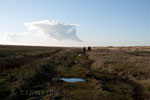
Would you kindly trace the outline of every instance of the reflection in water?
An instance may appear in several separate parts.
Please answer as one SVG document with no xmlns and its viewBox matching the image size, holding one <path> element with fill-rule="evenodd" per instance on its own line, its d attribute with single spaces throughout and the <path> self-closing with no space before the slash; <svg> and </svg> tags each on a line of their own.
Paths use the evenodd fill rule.
<svg viewBox="0 0 150 100">
<path fill-rule="evenodd" d="M 60 80 L 62 80 L 66 82 L 81 82 L 85 81 L 85 79 L 79 78 L 60 78 Z"/>
</svg>

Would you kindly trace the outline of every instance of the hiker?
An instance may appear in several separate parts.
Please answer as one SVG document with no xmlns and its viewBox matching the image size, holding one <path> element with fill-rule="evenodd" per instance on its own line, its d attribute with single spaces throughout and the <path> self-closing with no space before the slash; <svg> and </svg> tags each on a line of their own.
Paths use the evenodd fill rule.
<svg viewBox="0 0 150 100">
<path fill-rule="evenodd" d="M 91 51 L 91 47 L 89 45 L 88 50 L 89 51 Z"/>
<path fill-rule="evenodd" d="M 83 47 L 83 53 L 86 54 L 86 49 L 87 48 Z"/>
</svg>

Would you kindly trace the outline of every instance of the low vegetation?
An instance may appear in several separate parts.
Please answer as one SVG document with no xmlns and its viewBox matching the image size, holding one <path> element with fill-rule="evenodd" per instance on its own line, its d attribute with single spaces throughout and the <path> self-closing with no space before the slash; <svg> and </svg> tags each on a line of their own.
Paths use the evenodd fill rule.
<svg viewBox="0 0 150 100">
<path fill-rule="evenodd" d="M 133 98 L 131 99 L 140 100 L 145 100 L 149 98 L 150 94 L 150 83 L 149 78 L 150 80 L 150 73 L 149 75 L 150 69 L 150 47 L 117 47 L 119 48 L 111 47 L 103 47 L 99 48 L 95 48 L 92 52 L 89 53 L 89 59 L 93 60 L 94 62 L 91 66 L 92 71 L 94 72 L 97 78 L 101 80 L 102 89 L 108 91 L 112 96 L 114 93 L 117 98 L 113 100 L 123 100 L 119 97 L 120 99 L 116 99 L 119 98 L 116 96 L 118 93 L 124 93 L 121 95 L 127 94 L 129 94 L 125 96 L 129 96 L 129 95 Z M 126 99 L 127 100 L 130 98 Z"/>
<path fill-rule="evenodd" d="M 36 47 L 14 46 L 0 46 L 0 100 L 54 100 L 108 100 L 149 100 L 150 90 L 150 73 L 150 47 L 102 47 L 92 48 L 92 51 L 87 52 L 86 55 L 84 55 L 81 48 L 71 48 L 49 47 Z M 59 79 L 62 78 L 82 78 L 86 80 L 82 82 L 74 82 L 70 83 Z"/>
</svg>

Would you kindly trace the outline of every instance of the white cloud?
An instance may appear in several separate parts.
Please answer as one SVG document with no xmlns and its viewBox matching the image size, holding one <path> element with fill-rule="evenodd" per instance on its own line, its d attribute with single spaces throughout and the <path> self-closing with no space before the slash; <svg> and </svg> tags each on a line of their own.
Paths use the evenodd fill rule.
<svg viewBox="0 0 150 100">
<path fill-rule="evenodd" d="M 76 27 L 79 25 L 74 24 L 70 24 L 63 22 L 56 21 L 52 20 L 53 21 L 45 20 L 44 21 L 32 22 L 28 23 L 24 23 L 28 28 L 29 31 L 18 33 L 6 33 L 0 36 L 0 44 L 6 44 L 23 45 L 32 45 L 49 46 L 81 46 L 85 44 L 84 40 L 82 43 L 81 40 L 77 37 L 76 32 Z M 33 30 L 35 31 L 30 31 Z"/>
<path fill-rule="evenodd" d="M 61 40 L 69 40 L 78 41 L 82 41 L 77 37 L 76 32 L 76 27 L 79 26 L 75 24 L 71 24 L 64 22 L 62 22 L 53 20 L 49 21 L 51 20 L 42 20 L 44 21 L 40 21 L 34 22 L 24 23 L 25 26 L 27 26 L 29 31 L 34 30 L 41 34 L 46 35 L 44 36 L 50 37 L 52 38 L 60 41 Z"/>
<path fill-rule="evenodd" d="M 25 32 L 21 33 L 4 33 L 6 34 L 1 37 L 0 38 L 0 44 L 6 44 L 21 45 L 30 45 L 45 46 L 66 46 L 70 47 L 71 46 L 80 46 L 84 45 L 84 42 L 80 42 L 67 40 L 59 41 L 55 39 L 50 37 L 46 37 L 46 36 L 42 34 L 38 34 L 37 32 Z"/>
</svg>

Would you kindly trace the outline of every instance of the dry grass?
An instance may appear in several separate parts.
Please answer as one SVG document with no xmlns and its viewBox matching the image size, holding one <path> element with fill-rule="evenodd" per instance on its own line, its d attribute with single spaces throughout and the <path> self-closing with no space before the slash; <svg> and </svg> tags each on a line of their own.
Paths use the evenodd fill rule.
<svg viewBox="0 0 150 100">
<path fill-rule="evenodd" d="M 69 100 L 114 100 L 148 100 L 145 98 L 140 98 L 140 96 L 149 96 L 150 90 L 150 47 L 102 47 L 94 48 L 89 52 L 85 56 L 81 50 L 81 48 L 73 48 L 39 47 L 34 47 L 12 46 L 0 46 L 0 91 L 0 98 L 4 100 L 24 100 L 32 98 L 31 96 L 26 96 L 28 97 L 23 96 L 19 97 L 18 94 L 15 98 L 11 95 L 16 89 L 25 90 L 27 89 L 32 90 L 47 90 L 51 89 L 54 90 L 58 89 L 66 90 L 70 90 L 70 96 Z M 86 79 L 87 81 L 83 82 L 71 83 L 63 82 L 58 80 L 52 81 L 53 78 L 59 79 L 61 77 L 77 77 Z M 57 97 L 52 99 L 56 100 L 64 100 L 64 96 L 56 96 Z M 39 98 L 46 98 L 42 100 L 49 100 L 49 95 L 45 95 L 43 96 L 39 96 Z"/>
<path fill-rule="evenodd" d="M 105 47 L 99 48 L 101 47 L 97 48 L 96 48 L 92 51 L 87 54 L 89 54 L 89 58 L 94 61 L 94 62 L 91 67 L 92 70 L 101 73 L 115 74 L 120 77 L 126 77 L 135 81 L 140 84 L 144 87 L 145 92 L 149 94 L 150 92 L 150 47 Z"/>
</svg>

